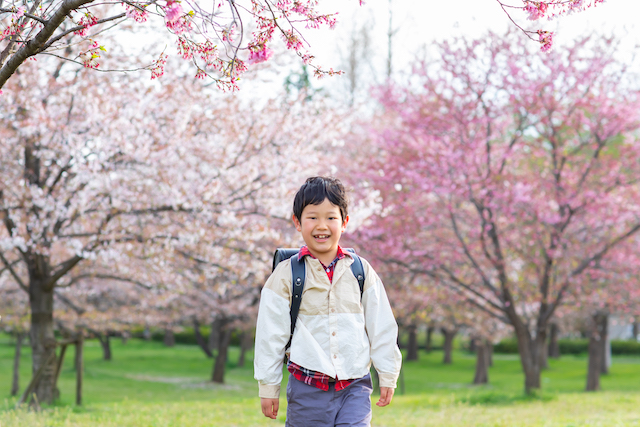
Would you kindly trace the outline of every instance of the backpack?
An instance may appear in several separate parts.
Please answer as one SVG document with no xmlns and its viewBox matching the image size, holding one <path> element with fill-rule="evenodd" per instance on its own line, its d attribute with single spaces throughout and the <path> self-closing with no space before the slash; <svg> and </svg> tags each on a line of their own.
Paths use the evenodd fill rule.
<svg viewBox="0 0 640 427">
<path fill-rule="evenodd" d="M 290 309 L 291 326 L 290 337 L 285 349 L 290 347 L 299 311 L 306 274 L 304 259 L 298 261 L 298 255 L 299 249 L 291 248 L 277 248 L 274 254 L 272 272 L 280 262 L 286 259 L 291 259 L 292 281 L 292 301 Z M 343 249 L 349 252 L 355 261 L 351 265 L 351 270 L 358 282 L 360 287 L 361 299 L 363 293 L 365 278 L 362 261 L 355 253 L 354 249 L 350 248 Z"/>
</svg>

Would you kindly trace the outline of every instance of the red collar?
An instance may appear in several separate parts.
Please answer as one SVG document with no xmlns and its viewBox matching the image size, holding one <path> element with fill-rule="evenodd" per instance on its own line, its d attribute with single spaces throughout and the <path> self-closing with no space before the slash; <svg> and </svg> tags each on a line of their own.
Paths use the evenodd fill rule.
<svg viewBox="0 0 640 427">
<path fill-rule="evenodd" d="M 314 259 L 318 259 L 314 256 L 313 256 L 306 245 L 302 246 L 298 254 L 298 260 L 300 260 L 305 256 L 309 256 Z M 346 255 L 342 250 L 340 246 L 338 245 L 336 256 L 334 260 L 341 259 L 345 257 Z"/>
</svg>

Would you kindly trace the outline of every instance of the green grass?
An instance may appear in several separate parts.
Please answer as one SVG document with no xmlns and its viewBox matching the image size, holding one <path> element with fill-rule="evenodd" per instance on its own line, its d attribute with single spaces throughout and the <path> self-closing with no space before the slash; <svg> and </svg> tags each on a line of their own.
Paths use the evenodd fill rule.
<svg viewBox="0 0 640 427">
<path fill-rule="evenodd" d="M 118 339 L 113 341 L 113 360 L 108 362 L 101 360 L 101 349 L 96 341 L 87 341 L 85 348 L 84 406 L 74 406 L 75 376 L 72 367 L 73 349 L 67 356 L 60 380 L 61 398 L 56 404 L 38 413 L 23 409 L 14 411 L 15 399 L 9 397 L 13 354 L 14 348 L 7 336 L 0 334 L 0 427 L 151 426 L 283 426 L 286 404 L 283 397 L 278 421 L 267 420 L 260 414 L 257 386 L 252 377 L 251 356 L 245 368 L 237 367 L 238 349 L 231 348 L 225 386 L 208 382 L 213 364 L 196 346 L 179 346 L 165 349 L 161 343 L 132 340 L 124 346 Z M 558 360 L 550 360 L 550 368 L 542 374 L 543 389 L 534 397 L 525 397 L 523 393 L 523 377 L 517 355 L 494 355 L 494 365 L 490 370 L 490 384 L 485 386 L 471 386 L 475 360 L 473 355 L 455 351 L 453 365 L 442 365 L 442 352 L 421 353 L 419 361 L 404 363 L 404 394 L 398 389 L 392 405 L 386 408 L 374 407 L 374 426 L 628 426 L 640 426 L 640 357 L 614 357 L 610 375 L 601 377 L 602 393 L 584 393 L 587 358 L 583 356 L 565 356 Z M 25 387 L 30 378 L 30 350 L 25 347 L 21 363 L 21 388 Z"/>
</svg>

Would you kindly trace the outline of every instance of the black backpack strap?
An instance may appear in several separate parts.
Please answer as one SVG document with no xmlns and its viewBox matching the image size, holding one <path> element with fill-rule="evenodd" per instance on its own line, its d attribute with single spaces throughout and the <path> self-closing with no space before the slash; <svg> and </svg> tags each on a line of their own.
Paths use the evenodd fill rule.
<svg viewBox="0 0 640 427">
<path fill-rule="evenodd" d="M 357 256 L 354 251 L 350 251 L 350 254 L 354 260 L 354 261 L 351 265 L 352 272 L 358 281 L 360 289 L 361 297 L 362 298 L 364 288 L 365 276 L 362 262 L 359 256 Z"/>
<path fill-rule="evenodd" d="M 292 299 L 290 311 L 291 327 L 290 338 L 284 350 L 286 350 L 290 347 L 297 319 L 303 292 L 306 273 L 304 257 L 302 259 L 298 259 L 298 255 L 297 253 L 290 257 L 292 274 Z"/>
</svg>

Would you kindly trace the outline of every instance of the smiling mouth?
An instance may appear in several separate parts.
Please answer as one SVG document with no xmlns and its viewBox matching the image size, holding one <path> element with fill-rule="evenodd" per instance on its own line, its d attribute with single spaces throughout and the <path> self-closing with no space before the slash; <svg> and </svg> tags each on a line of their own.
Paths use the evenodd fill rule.
<svg viewBox="0 0 640 427">
<path fill-rule="evenodd" d="M 331 236 L 327 235 L 315 235 L 317 236 L 313 236 L 317 239 L 327 239 Z"/>
</svg>

